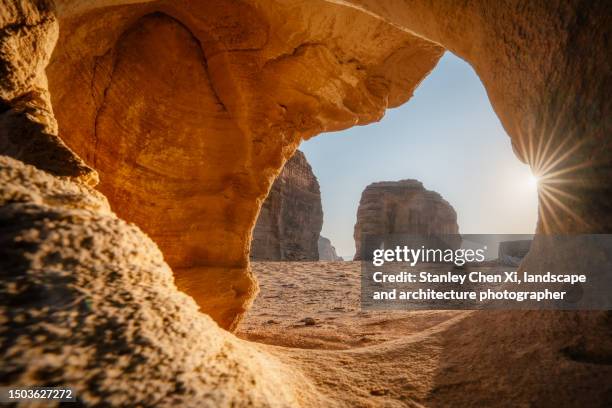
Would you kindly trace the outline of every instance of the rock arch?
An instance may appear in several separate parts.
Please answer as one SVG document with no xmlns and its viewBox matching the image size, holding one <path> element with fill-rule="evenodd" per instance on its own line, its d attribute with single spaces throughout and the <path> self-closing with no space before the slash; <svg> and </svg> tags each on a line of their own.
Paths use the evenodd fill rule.
<svg viewBox="0 0 612 408">
<path fill-rule="evenodd" d="M 386 109 L 406 101 L 423 77 L 433 68 L 444 46 L 471 63 L 484 83 L 493 106 L 511 138 L 518 157 L 532 166 L 534 171 L 577 181 L 563 185 L 551 181 L 541 196 L 539 231 L 555 232 L 609 231 L 609 204 L 600 198 L 609 196 L 609 142 L 605 142 L 607 123 L 600 114 L 610 109 L 607 98 L 586 87 L 606 88 L 607 64 L 584 65 L 607 53 L 604 16 L 582 27 L 586 16 L 605 15 L 600 2 L 522 6 L 513 2 L 492 7 L 485 2 L 451 5 L 414 1 L 401 6 L 393 2 L 322 2 L 317 9 L 303 5 L 286 8 L 279 4 L 218 2 L 202 5 L 185 2 L 150 2 L 77 12 L 78 3 L 60 2 L 60 10 L 68 11 L 48 72 L 61 138 L 102 175 L 100 187 L 120 216 L 136 223 L 158 243 L 177 276 L 179 285 L 198 300 L 202 307 L 226 327 L 233 327 L 255 292 L 255 284 L 248 271 L 248 244 L 257 209 L 284 161 L 290 156 L 300 141 L 322 131 L 338 129 L 379 119 Z M 129 148 L 118 142 L 120 133 L 133 140 Z M 169 25 L 175 26 L 176 36 L 161 34 Z M 156 196 L 155 204 L 144 198 Z"/>
<path fill-rule="evenodd" d="M 380 119 L 386 108 L 405 102 L 423 77 L 432 69 L 442 52 L 440 47 L 405 33 L 361 12 L 322 2 L 323 9 L 297 5 L 287 11 L 278 3 L 262 9 L 245 3 L 219 1 L 196 5 L 192 2 L 154 2 L 89 11 L 62 20 L 59 42 L 47 71 L 53 103 L 63 140 L 100 174 L 100 187 L 119 216 L 140 226 L 159 245 L 176 276 L 178 286 L 195 298 L 203 309 L 224 327 L 233 328 L 255 295 L 256 284 L 248 269 L 249 243 L 257 212 L 281 166 L 293 153 L 300 141 L 323 131 L 339 129 Z M 361 27 L 348 38 L 344 35 L 353 25 Z"/>
</svg>

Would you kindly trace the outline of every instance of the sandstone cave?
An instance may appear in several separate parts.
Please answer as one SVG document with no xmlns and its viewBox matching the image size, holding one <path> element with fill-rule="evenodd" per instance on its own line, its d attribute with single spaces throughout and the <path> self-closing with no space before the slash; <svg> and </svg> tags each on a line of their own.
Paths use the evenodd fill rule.
<svg viewBox="0 0 612 408">
<path fill-rule="evenodd" d="M 249 266 L 249 249 L 256 218 L 276 176 L 302 142 L 319 134 L 380 120 L 386 109 L 404 104 L 447 49 L 469 63 L 479 76 L 517 155 L 547 186 L 539 192 L 538 233 L 605 234 L 612 232 L 612 209 L 610 35 L 612 13 L 607 1 L 450 1 L 335 0 L 290 1 L 7 0 L 0 8 L 0 232 L 2 385 L 71 385 L 86 406 L 214 406 L 608 406 L 612 401 L 612 325 L 609 311 L 486 311 L 463 314 L 445 322 L 437 331 L 379 347 L 335 352 L 278 347 L 241 340 L 232 334 L 258 292 L 257 281 Z M 545 261 L 572 268 L 577 248 L 566 247 L 560 254 L 536 240 L 521 267 Z"/>
</svg>

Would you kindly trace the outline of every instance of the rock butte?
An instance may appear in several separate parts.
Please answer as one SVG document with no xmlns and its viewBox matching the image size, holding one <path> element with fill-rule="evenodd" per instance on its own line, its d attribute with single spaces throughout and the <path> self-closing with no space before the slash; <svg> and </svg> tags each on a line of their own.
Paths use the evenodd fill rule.
<svg viewBox="0 0 612 408">
<path fill-rule="evenodd" d="M 304 154 L 298 150 L 287 162 L 279 176 L 275 180 L 261 208 L 252 236 L 250 252 L 250 259 L 256 261 L 319 261 L 319 253 L 317 245 L 323 222 L 323 216 L 319 184 Z"/>
<path fill-rule="evenodd" d="M 391 346 L 337 355 L 272 349 L 242 341 L 216 326 L 233 330 L 258 290 L 248 266 L 249 243 L 258 210 L 279 171 L 301 141 L 322 132 L 378 121 L 386 109 L 406 102 L 446 48 L 470 63 L 481 79 L 518 156 L 541 176 L 538 231 L 561 233 L 612 233 L 612 189 L 610 49 L 610 6 L 604 1 L 491 2 L 362 0 L 297 2 L 264 0 L 234 1 L 8 0 L 0 11 L 0 152 L 8 157 L 0 161 L 0 233 L 2 384 L 70 384 L 88 406 L 107 400 L 114 404 L 235 406 L 349 405 L 353 397 L 366 404 L 359 384 L 375 379 L 377 367 L 389 379 L 384 362 L 394 360 Z M 446 330 L 405 346 L 404 368 L 396 373 L 414 387 L 410 400 L 425 405 L 609 405 L 612 345 L 609 312 L 502 312 L 469 314 L 448 324 Z M 550 260 L 565 268 L 580 259 L 574 247 L 558 252 L 536 240 L 523 266 Z M 345 392 L 309 378 L 301 367 L 333 375 Z M 336 358 L 352 361 L 350 370 L 338 371 Z M 178 288 L 192 296 L 203 312 L 173 285 L 171 270 Z"/>
<path fill-rule="evenodd" d="M 319 260 L 326 261 L 343 261 L 343 258 L 337 254 L 335 247 L 332 245 L 330 239 L 322 236 L 319 236 L 318 242 L 318 246 Z"/>
<path fill-rule="evenodd" d="M 394 234 L 403 234 L 419 236 L 428 236 L 432 234 L 449 235 L 459 234 L 457 215 L 453 207 L 436 192 L 426 190 L 420 181 L 408 179 L 397 181 L 376 182 L 367 186 L 362 193 L 357 213 L 357 219 L 354 229 L 354 236 L 356 249 L 355 260 L 363 259 L 363 250 L 362 245 L 367 235 L 373 238 Z M 385 248 L 394 248 L 393 243 L 386 243 Z M 380 244 L 368 243 L 378 248 Z"/>
</svg>

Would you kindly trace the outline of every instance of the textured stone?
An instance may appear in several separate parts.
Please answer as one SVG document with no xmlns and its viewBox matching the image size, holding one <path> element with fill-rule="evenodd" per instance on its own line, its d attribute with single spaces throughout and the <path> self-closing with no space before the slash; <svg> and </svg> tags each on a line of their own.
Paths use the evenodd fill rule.
<svg viewBox="0 0 612 408">
<path fill-rule="evenodd" d="M 343 261 L 342 257 L 337 255 L 335 247 L 331 243 L 330 239 L 322 236 L 319 236 L 318 242 L 318 246 L 319 260 L 324 261 Z"/>
<path fill-rule="evenodd" d="M 379 236 L 395 234 L 408 234 L 424 236 L 458 234 L 457 214 L 451 205 L 440 196 L 437 192 L 426 190 L 419 181 L 407 179 L 395 182 L 390 181 L 373 183 L 367 186 L 362 193 L 357 213 L 357 218 L 354 231 L 356 249 L 355 260 L 362 259 L 362 249 L 363 241 L 366 236 Z"/>
<path fill-rule="evenodd" d="M 0 14 L 0 153 L 33 164 L 58 176 L 73 178 L 94 186 L 98 180 L 97 173 L 83 162 L 58 136 L 58 128 L 51 106 L 45 73 L 45 69 L 58 37 L 58 25 L 56 17 L 52 12 L 52 2 L 45 0 L 34 2 L 23 0 L 3 1 Z"/>
<path fill-rule="evenodd" d="M 252 236 L 250 256 L 252 260 L 265 261 L 315 261 L 319 259 L 319 255 L 317 243 L 323 222 L 323 217 L 319 185 L 317 180 L 304 154 L 298 150 L 286 163 L 281 173 L 275 181 L 260 211 Z"/>
<path fill-rule="evenodd" d="M 287 4 L 226 1 L 200 2 L 182 1 L 143 2 L 109 8 L 96 8 L 111 2 L 95 3 L 61 1 L 58 5 L 61 29 L 58 43 L 47 71 L 53 103 L 63 140 L 101 174 L 99 187 L 120 217 L 139 226 L 158 244 L 176 276 L 179 287 L 194 297 L 203 309 L 225 327 L 234 328 L 256 293 L 256 284 L 248 268 L 251 233 L 261 204 L 285 161 L 293 154 L 300 141 L 323 131 L 336 130 L 381 119 L 385 109 L 405 102 L 442 54 L 441 47 L 404 32 L 359 11 L 327 3 L 314 7 L 307 3 Z"/>
<path fill-rule="evenodd" d="M 297 392 L 282 379 L 297 375 L 254 347 L 250 347 L 222 329 L 208 316 L 199 312 L 196 303 L 175 286 L 172 273 L 155 244 L 138 228 L 117 218 L 102 195 L 80 184 L 64 181 L 5 156 L 0 156 L 0 357 L 0 384 L 37 386 L 60 384 L 72 387 L 81 402 L 88 406 L 108 405 L 119 406 L 139 405 L 144 406 L 293 406 L 297 404 Z M 268 376 L 268 369 L 278 373 L 273 379 Z"/>
</svg>

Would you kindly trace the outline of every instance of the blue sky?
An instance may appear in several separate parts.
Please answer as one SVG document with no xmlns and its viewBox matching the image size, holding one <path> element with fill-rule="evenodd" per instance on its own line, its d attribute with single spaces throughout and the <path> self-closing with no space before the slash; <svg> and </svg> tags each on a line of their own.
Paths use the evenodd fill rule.
<svg viewBox="0 0 612 408">
<path fill-rule="evenodd" d="M 351 257 L 354 253 L 353 231 L 359 199 L 364 188 L 374 181 L 390 181 L 411 178 L 421 181 L 427 189 L 439 192 L 457 210 L 460 233 L 534 233 L 537 216 L 537 192 L 530 180 L 530 169 L 518 160 L 512 151 L 510 141 L 494 112 L 481 82 L 473 70 L 466 62 L 447 52 L 432 73 L 425 79 L 409 102 L 396 109 L 389 110 L 380 122 L 343 131 L 322 134 L 301 144 L 300 148 L 306 155 L 320 184 L 324 215 L 322 235 L 330 238 L 340 255 Z"/>
</svg>

